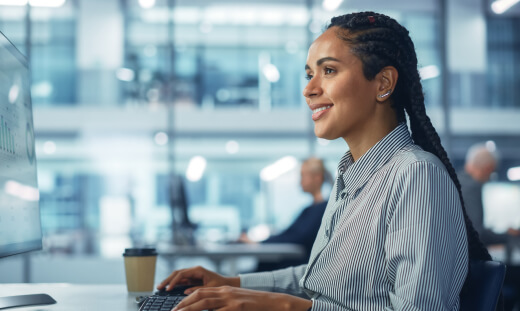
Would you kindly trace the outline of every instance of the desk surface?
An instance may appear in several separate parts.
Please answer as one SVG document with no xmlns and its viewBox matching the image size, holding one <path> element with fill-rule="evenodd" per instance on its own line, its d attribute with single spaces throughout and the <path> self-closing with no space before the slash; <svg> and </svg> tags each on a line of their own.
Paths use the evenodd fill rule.
<svg viewBox="0 0 520 311">
<path fill-rule="evenodd" d="M 35 311 L 128 311 L 138 311 L 135 301 L 135 297 L 127 294 L 126 284 L 116 285 L 87 285 L 69 284 L 51 283 L 49 284 L 0 284 L 0 296 L 5 296 L 35 294 L 44 293 L 49 295 L 57 301 L 58 304 L 41 306 L 16 308 L 6 310 Z"/>
<path fill-rule="evenodd" d="M 138 311 L 134 296 L 128 295 L 125 284 L 115 285 L 88 285 L 53 283 L 48 284 L 0 284 L 0 296 L 7 296 L 45 293 L 54 298 L 58 304 L 41 306 L 17 308 L 7 310 L 34 311 L 127 311 Z M 227 259 L 234 260 L 238 256 L 254 256 L 260 259 L 277 260 L 284 258 L 297 258 L 304 255 L 303 247 L 292 244 L 260 244 L 256 245 L 242 244 L 229 244 L 227 245 L 207 245 L 203 247 L 195 246 L 180 246 L 158 245 L 157 248 L 160 255 L 173 259 L 177 257 L 190 256 L 205 256 L 218 261 Z"/>
</svg>

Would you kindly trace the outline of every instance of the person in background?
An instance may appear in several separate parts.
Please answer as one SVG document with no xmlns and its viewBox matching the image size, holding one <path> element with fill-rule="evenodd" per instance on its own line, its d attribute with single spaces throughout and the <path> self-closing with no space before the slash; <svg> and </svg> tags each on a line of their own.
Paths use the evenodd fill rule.
<svg viewBox="0 0 520 311">
<path fill-rule="evenodd" d="M 490 180 L 498 165 L 498 157 L 494 146 L 488 146 L 483 143 L 477 143 L 470 147 L 467 152 L 463 171 L 459 172 L 459 180 L 461 185 L 461 189 L 468 216 L 471 220 L 475 229 L 478 233 L 481 240 L 488 247 L 501 244 L 507 246 L 511 238 L 520 235 L 520 230 L 509 228 L 506 233 L 502 234 L 496 233 L 484 227 L 484 212 L 482 194 L 483 185 Z M 514 266 L 508 264 L 503 290 L 504 298 L 504 311 L 512 310 L 520 301 L 520 267 Z"/>
<path fill-rule="evenodd" d="M 321 224 L 321 220 L 327 204 L 322 195 L 322 187 L 325 181 L 330 180 L 330 175 L 325 169 L 323 161 L 317 158 L 312 157 L 305 160 L 301 167 L 301 176 L 300 183 L 303 191 L 312 195 L 313 199 L 313 203 L 302 211 L 296 219 L 287 229 L 280 233 L 272 236 L 259 243 L 291 243 L 301 245 L 305 250 L 305 257 L 300 259 L 279 261 L 280 262 L 259 262 L 256 271 L 270 271 L 303 264 L 307 263 L 310 255 L 313 244 Z M 256 243 L 248 238 L 244 233 L 238 241 L 248 243 Z"/>
<path fill-rule="evenodd" d="M 462 193 L 466 207 L 467 213 L 473 224 L 475 229 L 479 234 L 481 241 L 486 245 L 503 244 L 507 243 L 509 237 L 519 235 L 520 231 L 512 228 L 509 229 L 506 234 L 497 234 L 484 227 L 484 214 L 482 196 L 482 189 L 484 184 L 489 181 L 492 174 L 496 169 L 498 162 L 496 151 L 486 146 L 486 144 L 479 143 L 471 146 L 468 150 L 463 171 L 459 173 L 459 177 Z"/>
</svg>

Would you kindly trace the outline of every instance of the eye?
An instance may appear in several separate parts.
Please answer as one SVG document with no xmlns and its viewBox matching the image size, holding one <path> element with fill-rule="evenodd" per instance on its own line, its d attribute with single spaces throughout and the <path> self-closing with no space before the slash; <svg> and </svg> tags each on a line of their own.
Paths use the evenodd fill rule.
<svg viewBox="0 0 520 311">
<path fill-rule="evenodd" d="M 327 66 L 324 70 L 325 74 L 330 74 L 335 73 L 335 70 L 331 68 L 327 68 Z"/>
<path fill-rule="evenodd" d="M 305 77 L 306 80 L 310 81 L 313 77 L 312 75 L 308 74 L 306 74 Z"/>
</svg>

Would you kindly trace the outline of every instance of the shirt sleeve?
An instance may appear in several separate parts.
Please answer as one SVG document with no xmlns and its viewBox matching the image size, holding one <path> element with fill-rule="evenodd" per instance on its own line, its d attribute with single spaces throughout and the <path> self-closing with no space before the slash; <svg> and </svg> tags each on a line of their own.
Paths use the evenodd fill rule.
<svg viewBox="0 0 520 311">
<path fill-rule="evenodd" d="M 352 309 L 340 306 L 337 303 L 329 302 L 321 300 L 312 299 L 312 307 L 309 311 L 355 311 Z"/>
<path fill-rule="evenodd" d="M 291 267 L 279 270 L 264 272 L 243 274 L 239 274 L 241 287 L 244 288 L 263 291 L 285 293 L 304 298 L 309 298 L 299 286 L 299 281 L 303 276 L 307 265 L 302 265 L 295 267 Z"/>
<path fill-rule="evenodd" d="M 463 215 L 458 192 L 444 168 L 428 162 L 414 162 L 397 179 L 394 184 L 396 196 L 387 217 L 388 231 L 385 243 L 385 251 L 387 255 L 387 272 L 393 286 L 390 290 L 390 298 L 393 310 L 459 310 L 459 294 L 466 277 L 468 265 L 467 237 Z"/>
</svg>

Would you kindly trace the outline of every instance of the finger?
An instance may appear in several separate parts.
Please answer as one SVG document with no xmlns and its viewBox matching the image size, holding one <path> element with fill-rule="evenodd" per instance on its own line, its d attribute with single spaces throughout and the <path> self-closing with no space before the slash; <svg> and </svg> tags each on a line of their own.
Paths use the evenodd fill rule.
<svg viewBox="0 0 520 311">
<path fill-rule="evenodd" d="M 195 286 L 190 288 L 189 288 L 184 291 L 184 293 L 185 295 L 189 295 L 199 289 L 205 287 L 203 286 Z"/>
<path fill-rule="evenodd" d="M 201 267 L 196 267 L 194 268 L 179 270 L 176 275 L 171 278 L 169 282 L 169 287 L 173 287 L 175 285 L 180 284 L 183 282 L 190 282 L 197 283 L 204 279 L 204 274 L 205 270 Z"/>
<path fill-rule="evenodd" d="M 175 278 L 180 274 L 184 272 L 189 269 L 182 269 L 173 272 L 156 287 L 159 289 L 161 289 L 168 285 L 168 290 L 169 290 L 174 287 L 172 286 L 174 285 L 181 284 L 185 285 L 190 284 L 191 279 L 181 279 L 179 280 Z"/>
<path fill-rule="evenodd" d="M 169 284 L 166 290 L 168 291 L 172 290 L 177 286 L 197 286 L 202 287 L 198 285 L 202 284 L 201 283 L 199 279 L 183 278 L 185 279 L 181 279 L 178 281 L 174 281 Z"/>
<path fill-rule="evenodd" d="M 216 298 L 214 297 L 220 298 L 220 295 L 218 295 L 218 290 L 215 288 L 199 288 L 201 289 L 197 290 L 189 296 L 185 297 L 177 306 L 178 309 L 191 305 L 197 302 L 206 299 Z"/>
<path fill-rule="evenodd" d="M 213 310 L 218 309 L 224 307 L 224 302 L 219 298 L 208 298 L 200 300 L 199 300 L 191 304 L 183 306 L 180 303 L 175 309 L 174 307 L 173 311 L 192 311 Z"/>
<path fill-rule="evenodd" d="M 157 289 L 161 289 L 164 288 L 177 273 L 179 271 L 175 271 L 172 273 L 157 286 Z"/>
<path fill-rule="evenodd" d="M 189 269 L 182 269 L 184 270 L 180 270 L 174 275 L 169 279 L 168 286 L 169 289 L 174 287 L 175 285 L 182 284 L 188 284 L 192 278 L 191 273 Z"/>
</svg>

